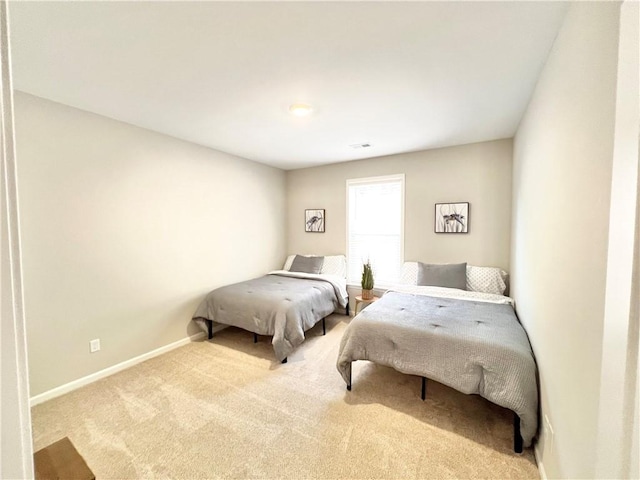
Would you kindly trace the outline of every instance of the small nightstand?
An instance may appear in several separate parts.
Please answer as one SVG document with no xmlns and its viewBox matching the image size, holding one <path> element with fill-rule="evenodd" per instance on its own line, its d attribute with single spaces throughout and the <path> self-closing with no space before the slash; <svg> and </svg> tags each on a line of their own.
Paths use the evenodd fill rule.
<svg viewBox="0 0 640 480">
<path fill-rule="evenodd" d="M 372 303 L 378 300 L 379 300 L 380 297 L 374 296 L 372 299 L 364 300 L 361 295 L 359 295 L 355 297 L 355 301 L 354 316 L 358 314 L 358 309 L 361 303 L 362 305 L 363 303 L 363 308 Z"/>
</svg>

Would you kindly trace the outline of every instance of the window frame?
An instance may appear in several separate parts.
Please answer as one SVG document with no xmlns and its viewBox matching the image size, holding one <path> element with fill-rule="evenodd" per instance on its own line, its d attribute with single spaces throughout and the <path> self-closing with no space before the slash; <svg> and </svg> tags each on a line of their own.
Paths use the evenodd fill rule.
<svg viewBox="0 0 640 480">
<path fill-rule="evenodd" d="M 350 224 L 350 187 L 364 184 L 387 183 L 394 181 L 400 181 L 400 206 L 401 210 L 400 215 L 400 261 L 399 270 L 404 262 L 405 236 L 405 173 L 369 177 L 346 179 L 346 249 L 347 271 L 347 286 L 352 287 L 361 287 L 361 283 L 350 283 L 350 274 L 349 270 L 350 260 L 350 235 L 351 231 Z M 376 283 L 373 290 L 381 289 L 382 290 L 392 287 L 392 284 Z M 400 270 L 398 275 L 398 281 L 400 277 Z"/>
</svg>

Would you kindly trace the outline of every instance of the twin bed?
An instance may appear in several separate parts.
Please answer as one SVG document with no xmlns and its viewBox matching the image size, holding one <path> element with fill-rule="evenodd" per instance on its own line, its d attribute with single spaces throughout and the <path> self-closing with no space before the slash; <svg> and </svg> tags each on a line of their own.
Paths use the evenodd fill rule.
<svg viewBox="0 0 640 480">
<path fill-rule="evenodd" d="M 478 394 L 490 401 L 514 412 L 514 450 L 521 453 L 523 446 L 530 446 L 538 425 L 538 398 L 535 360 L 526 333 L 515 315 L 512 299 L 504 295 L 506 274 L 498 269 L 458 264 L 455 276 L 437 267 L 408 261 L 403 268 L 402 285 L 390 290 L 352 319 L 343 336 L 336 366 L 350 391 L 353 385 L 352 362 L 366 360 L 391 367 L 400 372 L 422 377 L 422 397 L 424 401 L 427 379 L 432 379 L 466 394 Z M 345 282 L 343 256 L 327 257 L 329 268 L 313 273 L 295 271 L 296 257 L 292 256 L 281 270 L 259 278 L 215 290 L 206 297 L 194 315 L 194 319 L 206 321 L 210 339 L 214 323 L 237 326 L 256 334 L 273 336 L 272 342 L 276 358 L 284 363 L 288 355 L 304 341 L 304 332 L 339 308 L 345 308 L 348 316 L 348 300 Z"/>
</svg>

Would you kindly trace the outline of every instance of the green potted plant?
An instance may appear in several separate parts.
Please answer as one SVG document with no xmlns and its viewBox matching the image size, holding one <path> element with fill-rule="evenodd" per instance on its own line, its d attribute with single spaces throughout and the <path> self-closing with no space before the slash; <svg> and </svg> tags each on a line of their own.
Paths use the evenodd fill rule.
<svg viewBox="0 0 640 480">
<path fill-rule="evenodd" d="M 361 284 L 362 290 L 362 300 L 369 300 L 373 299 L 373 294 L 374 280 L 372 268 L 369 260 L 363 264 L 363 268 Z"/>
</svg>

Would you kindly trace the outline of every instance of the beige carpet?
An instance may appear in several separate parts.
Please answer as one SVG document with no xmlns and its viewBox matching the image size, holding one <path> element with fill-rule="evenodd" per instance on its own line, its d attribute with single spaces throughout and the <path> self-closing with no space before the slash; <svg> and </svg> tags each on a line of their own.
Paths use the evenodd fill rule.
<svg viewBox="0 0 640 480">
<path fill-rule="evenodd" d="M 39 449 L 67 435 L 98 478 L 291 478 L 540 478 L 530 448 L 521 456 L 512 452 L 512 413 L 477 396 L 467 396 L 430 380 L 425 403 L 420 398 L 420 378 L 362 361 L 353 365 L 354 387 L 349 393 L 335 367 L 340 338 L 347 324 L 347 316 L 333 315 L 327 321 L 327 336 L 322 336 L 321 324 L 307 333 L 307 341 L 283 365 L 275 362 L 269 338 L 263 337 L 254 345 L 251 334 L 231 327 L 219 333 L 214 340 L 193 343 L 33 408 L 34 448 Z"/>
</svg>

